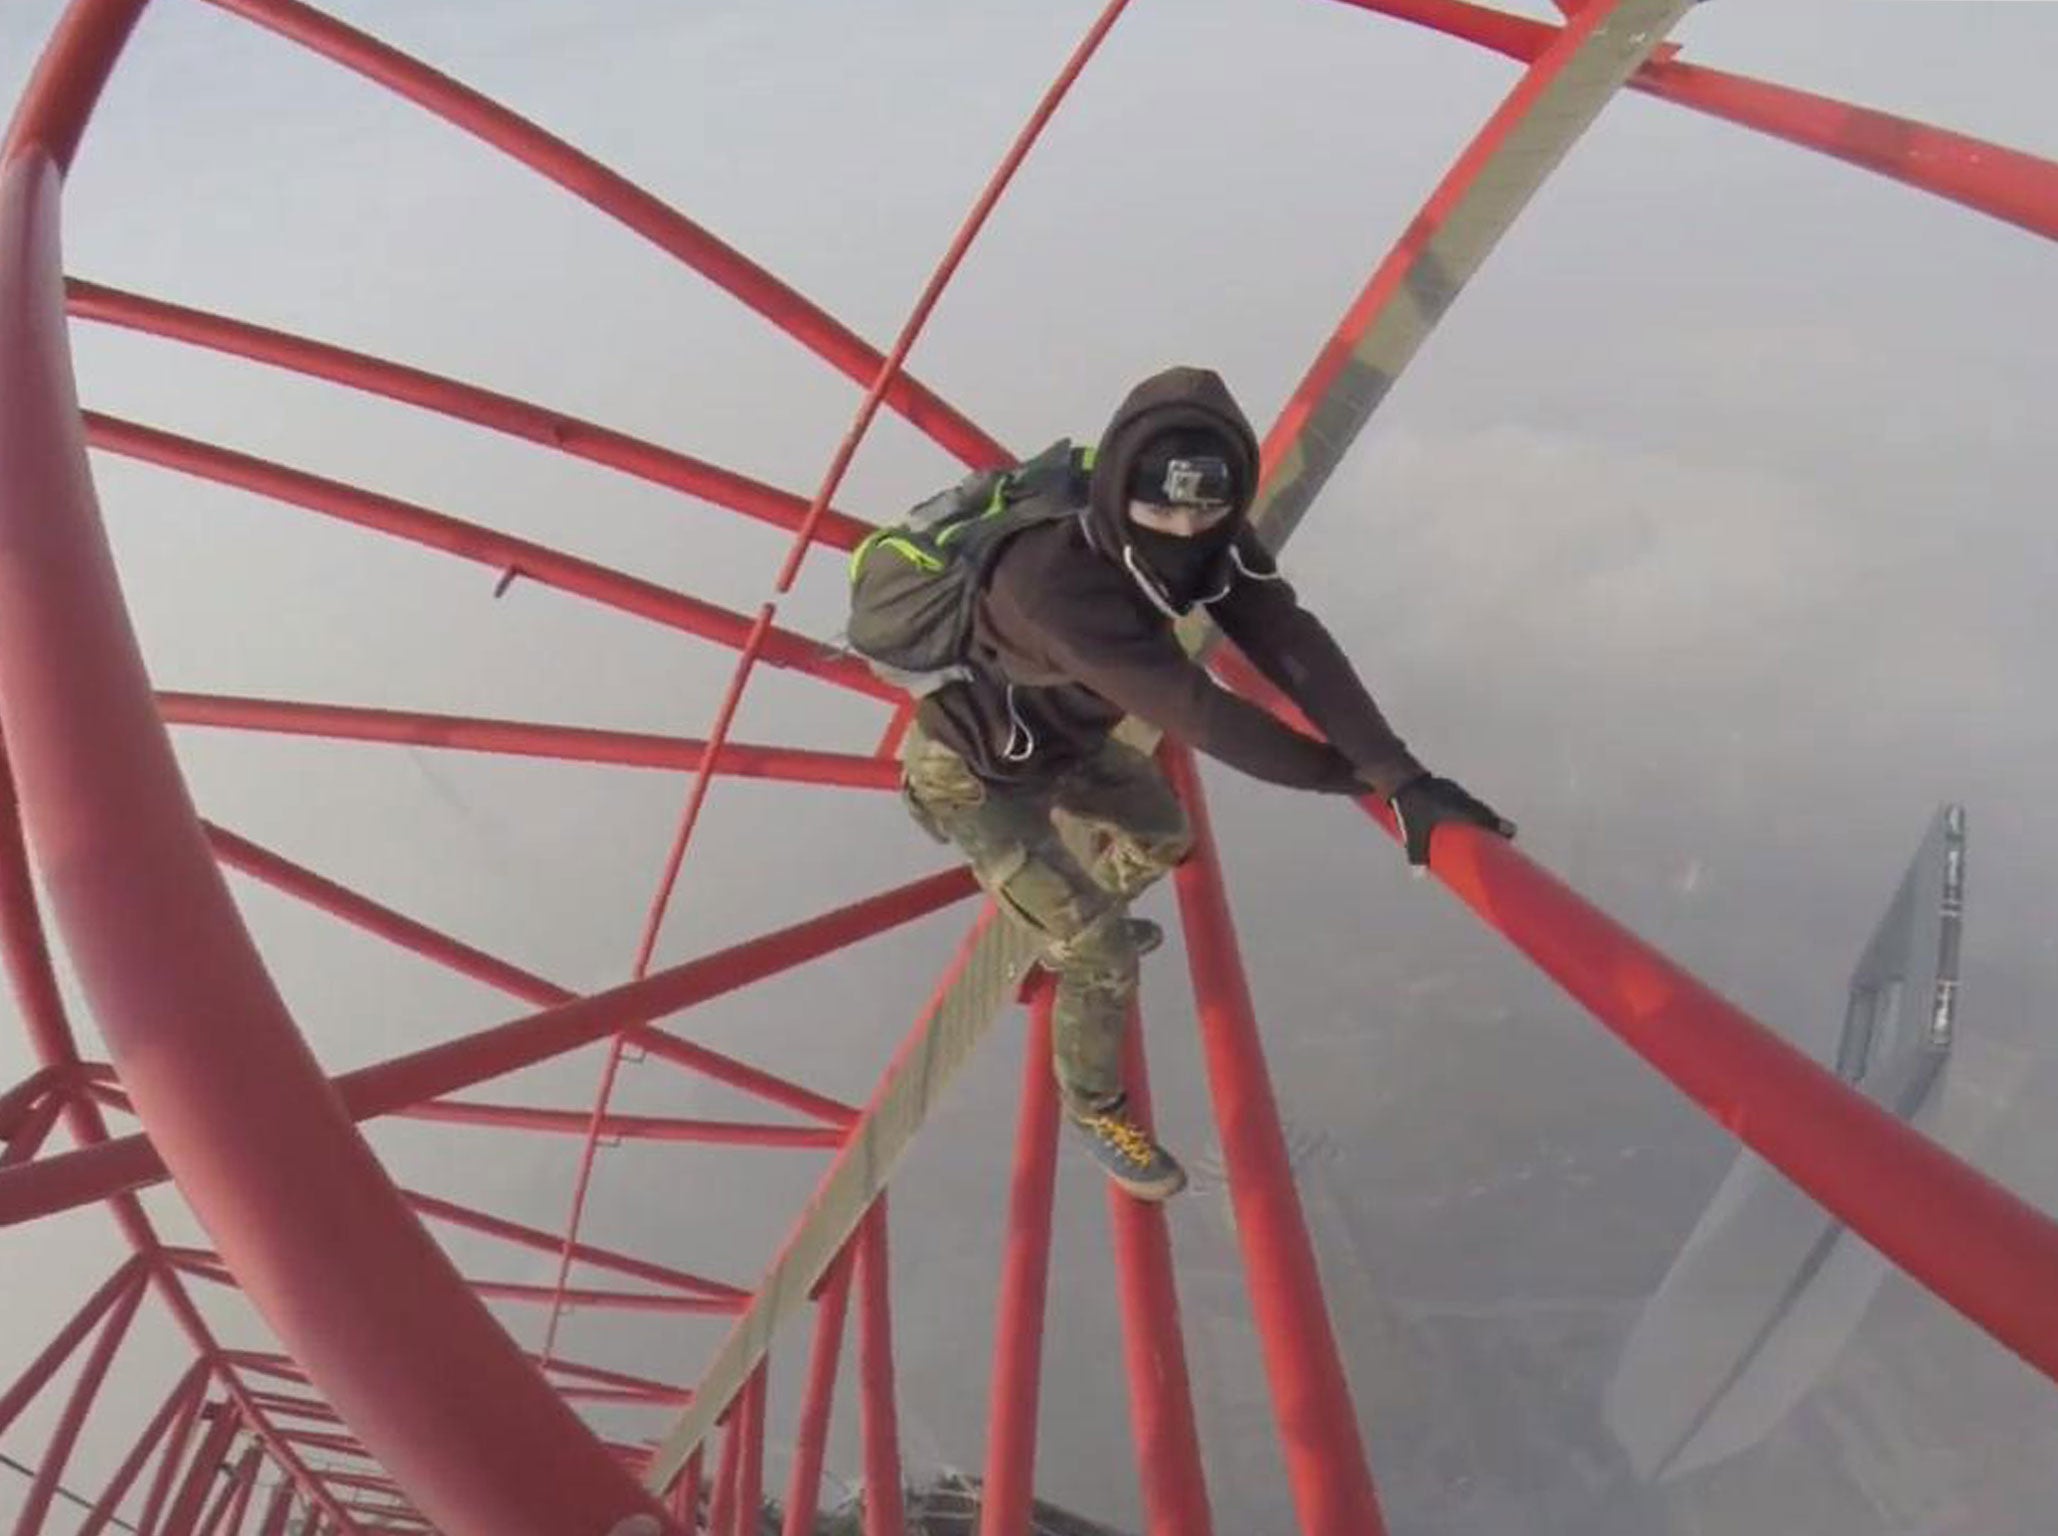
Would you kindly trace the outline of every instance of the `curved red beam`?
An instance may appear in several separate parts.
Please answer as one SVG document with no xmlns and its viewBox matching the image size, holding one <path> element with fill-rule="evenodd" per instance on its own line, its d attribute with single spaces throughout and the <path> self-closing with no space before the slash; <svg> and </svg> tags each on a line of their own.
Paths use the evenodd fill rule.
<svg viewBox="0 0 2058 1536">
<path fill-rule="evenodd" d="M 90 446 L 239 489 L 486 565 L 733 648 L 741 647 L 751 626 L 741 615 L 669 588 L 554 549 L 419 506 L 250 455 L 92 412 L 81 413 Z M 894 703 L 901 696 L 860 664 L 819 641 L 783 630 L 774 632 L 764 648 L 768 661 Z"/>
<path fill-rule="evenodd" d="M 1629 81 L 1629 88 L 1832 157 L 1933 194 L 2047 238 L 2058 238 L 2058 164 L 2040 157 L 1896 115 L 1745 76 L 1661 57 L 1648 63 Z M 1557 38 L 1560 27 L 1459 0 L 1341 0 L 1357 8 L 1390 16 L 1478 44 L 1523 62 L 1533 62 Z"/>
<path fill-rule="evenodd" d="M 312 339 L 72 278 L 67 280 L 68 309 L 73 316 L 186 343 L 328 381 L 523 439 L 681 492 L 779 528 L 797 531 L 809 517 L 810 505 L 799 496 L 692 457 L 567 414 L 452 379 Z M 825 509 L 816 531 L 816 541 L 849 551 L 866 536 L 872 526 L 847 514 Z"/>
<path fill-rule="evenodd" d="M 157 693 L 160 717 L 166 724 L 411 745 L 432 748 L 666 770 L 694 769 L 709 758 L 706 742 L 646 733 L 321 703 L 164 691 Z M 898 789 L 897 766 L 871 756 L 728 742 L 715 758 L 714 771 L 735 776 L 804 784 L 883 790 Z"/>
<path fill-rule="evenodd" d="M 657 1508 L 523 1359 L 404 1205 L 340 1103 L 270 984 L 198 829 L 131 630 L 93 493 L 66 339 L 59 228 L 62 169 L 43 141 L 19 133 L 0 154 L 0 721 L 53 912 L 116 1063 L 157 1147 L 257 1305 L 353 1425 L 446 1528 L 544 1536 L 605 1532 L 624 1516 Z M 31 86 L 24 120 L 48 127 L 53 75 L 46 69 Z M 92 95 L 67 95 L 79 131 Z M 390 1370 L 398 1358 L 439 1362 L 437 1370 Z"/>
<path fill-rule="evenodd" d="M 383 86 L 526 165 L 701 273 L 856 383 L 868 385 L 880 370 L 881 354 L 817 306 L 674 209 L 606 167 L 490 99 L 372 37 L 293 0 L 209 0 Z M 1012 459 L 1007 450 L 919 382 L 903 377 L 887 397 L 895 411 L 961 461 L 976 468 Z"/>
</svg>

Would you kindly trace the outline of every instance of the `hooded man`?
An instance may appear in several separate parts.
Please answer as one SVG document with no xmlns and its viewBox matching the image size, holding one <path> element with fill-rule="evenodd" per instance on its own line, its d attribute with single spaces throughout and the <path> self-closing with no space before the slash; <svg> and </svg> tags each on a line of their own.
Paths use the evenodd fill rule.
<svg viewBox="0 0 2058 1536">
<path fill-rule="evenodd" d="M 1073 481 L 1076 515 L 1035 521 L 1007 538 L 972 609 L 967 676 L 925 695 L 903 749 L 905 795 L 918 823 L 964 852 L 981 884 L 1011 916 L 1038 934 L 1058 987 L 1053 1015 L 1053 1063 L 1066 1113 L 1111 1178 L 1140 1199 L 1165 1200 L 1185 1185 L 1184 1170 L 1127 1111 L 1119 1057 L 1141 956 L 1163 941 L 1158 925 L 1129 915 L 1129 901 L 1188 854 L 1192 836 L 1178 802 L 1150 759 L 1109 734 L 1126 714 L 1261 780 L 1324 793 L 1386 796 L 1400 820 L 1412 865 L 1426 865 L 1433 826 L 1455 818 L 1510 837 L 1513 827 L 1450 781 L 1430 776 L 1383 717 L 1329 632 L 1303 608 L 1244 519 L 1258 486 L 1259 446 L 1242 412 L 1214 371 L 1179 366 L 1144 381 L 1121 403 L 1091 460 L 1090 478 Z M 1178 644 L 1172 625 L 1197 605 L 1329 739 L 1307 737 L 1221 687 Z"/>
</svg>

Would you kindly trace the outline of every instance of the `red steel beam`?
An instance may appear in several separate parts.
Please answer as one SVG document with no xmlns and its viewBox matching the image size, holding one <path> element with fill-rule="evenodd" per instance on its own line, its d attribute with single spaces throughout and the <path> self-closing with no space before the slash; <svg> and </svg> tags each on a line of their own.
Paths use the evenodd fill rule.
<svg viewBox="0 0 2058 1536">
<path fill-rule="evenodd" d="M 196 1363 L 190 1385 L 168 1439 L 155 1476 L 135 1528 L 134 1536 L 154 1536 L 197 1424 L 211 1370 L 209 1363 L 203 1360 Z M 89 1536 L 83 1529 L 79 1536 Z"/>
<path fill-rule="evenodd" d="M 69 170 L 96 102 L 144 7 L 145 0 L 90 0 L 71 5 L 63 14 L 16 109 L 4 139 L 4 158 L 44 156 L 61 176 Z"/>
<path fill-rule="evenodd" d="M 20 1128 L 25 1116 L 49 1092 L 60 1091 L 67 1080 L 67 1075 L 59 1068 L 45 1065 L 41 1067 L 0 1096 L 0 1144 L 10 1140 Z"/>
<path fill-rule="evenodd" d="M 1142 1203 L 1110 1184 L 1106 1194 L 1118 1281 L 1133 1440 L 1144 1506 L 1146 1536 L 1212 1536 L 1213 1526 L 1191 1393 L 1169 1237 L 1163 1205 Z M 1132 1007 L 1123 1049 L 1123 1077 L 1136 1118 L 1148 1130 L 1152 1125 L 1149 1083 L 1140 1019 Z"/>
<path fill-rule="evenodd" d="M 15 1536 L 39 1536 L 87 1416 L 127 1335 L 145 1291 L 145 1277 L 140 1270 L 132 1273 L 125 1288 L 110 1309 L 61 1412 L 26 1495 L 15 1525 Z"/>
<path fill-rule="evenodd" d="M 139 1475 L 176 1421 L 188 1420 L 203 1393 L 208 1369 L 204 1361 L 196 1361 L 175 1383 L 109 1481 L 74 1536 L 100 1536 Z"/>
<path fill-rule="evenodd" d="M 470 1087 L 606 1038 L 629 1023 L 679 1012 L 940 909 L 974 893 L 977 885 L 964 869 L 951 869 L 631 983 L 335 1078 L 346 1112 L 361 1120 L 397 1112 L 413 1104 Z M 0 1174 L 0 1228 L 161 1181 L 165 1167 L 148 1137 L 131 1136 L 44 1159 Z"/>
<path fill-rule="evenodd" d="M 547 1372 L 602 1384 L 652 1398 L 691 1401 L 692 1393 L 686 1389 L 623 1372 L 575 1362 L 557 1356 L 546 1362 L 541 1356 L 532 1354 L 529 1359 Z"/>
<path fill-rule="evenodd" d="M 730 1411 L 713 1487 L 706 1529 L 710 1536 L 734 1536 L 741 1448 L 744 1431 L 741 1393 Z"/>
<path fill-rule="evenodd" d="M 422 1215 L 541 1252 L 557 1252 L 558 1236 L 447 1201 L 404 1189 L 403 1198 Z M 691 1273 L 588 1244 L 580 1244 L 577 1256 L 582 1262 L 600 1268 L 711 1297 L 735 1301 L 747 1300 L 747 1293 L 737 1287 Z"/>
<path fill-rule="evenodd" d="M 420 746 L 440 749 L 674 771 L 697 769 L 709 759 L 706 742 L 654 734 L 332 704 L 160 691 L 159 711 L 166 724 Z M 897 789 L 896 768 L 872 756 L 729 742 L 715 755 L 715 771 L 733 776 L 801 784 L 884 790 Z"/>
<path fill-rule="evenodd" d="M 246 1449 L 238 1467 L 226 1517 L 220 1524 L 225 1536 L 240 1536 L 256 1484 L 257 1474 L 262 1461 L 262 1447 L 254 1443 Z"/>
<path fill-rule="evenodd" d="M 631 1140 L 798 1149 L 833 1149 L 841 1145 L 844 1133 L 835 1127 L 771 1125 L 609 1113 L 599 1120 L 601 1136 Z M 433 1100 L 397 1110 L 400 1117 L 427 1121 L 568 1134 L 584 1134 L 591 1118 L 586 1112 L 451 1100 Z"/>
<path fill-rule="evenodd" d="M 699 1529 L 700 1498 L 702 1479 L 702 1449 L 697 1446 L 687 1460 L 679 1477 L 673 1484 L 671 1510 L 688 1536 L 695 1536 Z"/>
<path fill-rule="evenodd" d="M 218 1402 L 209 1406 L 213 1416 L 189 1466 L 165 1520 L 164 1536 L 192 1536 L 204 1508 L 208 1493 L 223 1465 L 239 1427 L 240 1420 L 232 1405 L 226 1402 Z"/>
<path fill-rule="evenodd" d="M 65 333 L 59 228 L 60 168 L 38 149 L 10 138 L 0 163 L 0 505 L 0 716 L 25 824 L 37 841 L 53 912 L 117 1066 L 160 1152 L 257 1304 L 348 1419 L 444 1525 L 506 1532 L 600 1529 L 653 1504 L 535 1375 L 401 1202 L 286 1013 L 200 835 L 130 626 L 91 484 Z M 406 1373 L 385 1368 L 396 1355 L 439 1366 Z"/>
<path fill-rule="evenodd" d="M 738 1490 L 735 1524 L 735 1536 L 758 1536 L 762 1528 L 766 1413 L 767 1409 L 769 1360 L 761 1363 L 746 1390 L 743 1401 L 743 1426 L 745 1433 L 737 1472 Z"/>
<path fill-rule="evenodd" d="M 0 1148 L 0 1169 L 24 1164 L 32 1160 L 41 1150 L 65 1109 L 69 1095 L 61 1089 L 53 1089 L 28 1107 Z"/>
<path fill-rule="evenodd" d="M 652 1312 L 668 1314 L 733 1315 L 742 1311 L 743 1303 L 701 1296 L 615 1291 L 571 1287 L 563 1292 L 567 1304 L 607 1310 Z M 472 1288 L 483 1298 L 547 1305 L 556 1297 L 555 1287 L 523 1283 L 471 1280 Z"/>
<path fill-rule="evenodd" d="M 788 531 L 801 527 L 810 506 L 803 498 L 738 473 L 561 412 L 435 374 L 315 340 L 70 277 L 66 286 L 70 315 L 214 350 L 395 400 L 535 443 L 666 487 Z M 867 536 L 871 525 L 846 513 L 827 511 L 816 536 L 820 542 L 846 551 Z"/>
<path fill-rule="evenodd" d="M 1231 916 L 1205 796 L 1190 751 L 1174 748 L 1165 754 L 1168 773 L 1185 807 L 1195 835 L 1195 853 L 1174 873 L 1209 1082 L 1220 1132 L 1239 1242 L 1288 1473 L 1302 1529 L 1311 1536 L 1360 1536 L 1385 1530 L 1298 1197 Z"/>
<path fill-rule="evenodd" d="M 979 1536 L 1029 1536 L 1034 1487 L 1043 1338 L 1046 1318 L 1058 1126 L 1058 1106 L 1050 1043 L 1054 989 L 1046 976 L 1034 989 L 1027 1035 L 1005 1243 L 995 1319 L 994 1356 L 990 1380 L 985 1469 L 980 1500 Z"/>
<path fill-rule="evenodd" d="M 1111 0 L 1031 115 L 960 228 L 911 311 L 889 355 L 883 360 L 838 448 L 775 581 L 773 597 L 762 605 L 737 663 L 708 737 L 708 753 L 689 790 L 656 892 L 648 908 L 633 974 L 644 975 L 654 954 L 668 908 L 711 787 L 713 774 L 760 655 L 766 654 L 778 601 L 790 592 L 823 517 L 881 405 L 902 381 L 905 361 L 989 215 L 1073 83 L 1125 7 L 1128 0 Z M 567 1226 L 567 1251 L 560 1263 L 560 1286 L 570 1268 L 569 1249 L 580 1228 L 591 1180 L 601 1124 L 611 1101 L 624 1043 L 618 1038 L 610 1047 L 588 1131 Z M 554 1309 L 545 1349 L 555 1337 L 556 1315 Z"/>
<path fill-rule="evenodd" d="M 218 857 L 233 868 L 437 964 L 544 1008 L 576 1000 L 574 993 L 367 898 L 224 829 L 208 824 L 205 831 Z M 805 1089 L 785 1079 L 650 1027 L 632 1026 L 630 1042 L 650 1054 L 828 1123 L 846 1125 L 856 1117 L 853 1107 Z"/>
<path fill-rule="evenodd" d="M 330 1406 L 317 1400 L 253 1391 L 252 1400 L 270 1412 L 281 1415 L 339 1424 L 341 1419 Z"/>
<path fill-rule="evenodd" d="M 887 1233 L 887 1199 L 883 1191 L 864 1218 L 857 1239 L 859 1365 L 858 1378 L 864 1487 L 864 1536 L 907 1536 L 901 1479 L 902 1465 L 895 1398 L 890 1299 L 890 1264 Z"/>
<path fill-rule="evenodd" d="M 813 304 L 675 210 L 612 171 L 486 97 L 372 37 L 292 0 L 211 0 L 382 85 L 535 170 L 708 278 L 861 386 L 876 376 L 881 362 L 878 352 Z M 916 380 L 904 377 L 888 398 L 897 412 L 954 456 L 975 467 L 1007 460 L 1007 451 Z"/>
<path fill-rule="evenodd" d="M 803 1395 L 794 1433 L 794 1449 L 781 1536 L 814 1536 L 819 1508 L 820 1487 L 837 1372 L 841 1354 L 851 1280 L 852 1254 L 849 1250 L 831 1269 L 816 1297 L 816 1320 Z"/>
<path fill-rule="evenodd" d="M 2020 151 L 1855 104 L 1667 57 L 1648 61 L 1628 83 L 1632 89 L 1832 157 L 2049 238 L 2058 238 L 2058 164 Z M 1485 46 L 1520 61 L 1533 62 L 1562 30 L 1551 24 L 1456 0 L 1343 0 L 1360 9 L 1382 13 Z"/>
<path fill-rule="evenodd" d="M 289 1481 L 281 1481 L 274 1486 L 257 1536 L 285 1536 L 288 1528 L 294 1489 Z"/>
<path fill-rule="evenodd" d="M 530 580 L 639 618 L 733 648 L 741 645 L 751 626 L 742 616 L 679 591 L 532 541 L 520 538 L 395 498 L 187 437 L 89 411 L 82 413 L 88 443 L 95 448 L 206 480 L 478 563 L 501 573 L 513 568 Z M 774 664 L 892 703 L 900 695 L 861 663 L 816 640 L 781 629 L 772 636 L 765 655 Z"/>
<path fill-rule="evenodd" d="M 134 1255 L 105 1280 L 28 1365 L 6 1393 L 0 1395 L 0 1434 L 4 1434 L 21 1412 L 116 1304 L 123 1299 L 147 1272 L 143 1258 Z"/>
</svg>

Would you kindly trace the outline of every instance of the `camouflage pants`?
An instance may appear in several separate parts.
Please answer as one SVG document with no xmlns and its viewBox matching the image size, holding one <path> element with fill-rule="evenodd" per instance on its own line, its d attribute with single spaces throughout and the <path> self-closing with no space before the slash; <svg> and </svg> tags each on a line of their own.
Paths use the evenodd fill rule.
<svg viewBox="0 0 2058 1536">
<path fill-rule="evenodd" d="M 1105 1103 L 1123 1090 L 1120 1063 L 1124 1033 L 1138 980 L 1138 956 L 1128 924 L 1128 901 L 1187 856 L 1193 837 L 1175 795 L 1147 756 L 1111 739 L 1092 759 L 1053 781 L 1021 785 L 991 785 L 975 777 L 960 755 L 913 728 L 902 753 L 905 795 L 912 815 L 930 833 L 959 847 L 979 881 L 1005 912 L 1038 935 L 1057 984 L 1053 1016 L 1053 1066 L 1066 1107 L 1079 1111 Z"/>
</svg>

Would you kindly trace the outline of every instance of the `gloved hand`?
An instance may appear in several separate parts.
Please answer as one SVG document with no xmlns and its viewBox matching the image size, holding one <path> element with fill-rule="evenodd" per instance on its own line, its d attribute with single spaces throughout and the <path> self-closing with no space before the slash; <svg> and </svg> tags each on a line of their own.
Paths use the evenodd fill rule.
<svg viewBox="0 0 2058 1536">
<path fill-rule="evenodd" d="M 1425 773 L 1396 789 L 1389 801 L 1401 831 L 1408 862 L 1418 874 L 1427 868 L 1433 830 L 1443 822 L 1456 821 L 1478 826 L 1505 838 L 1513 838 L 1517 827 L 1449 779 Z"/>
</svg>

